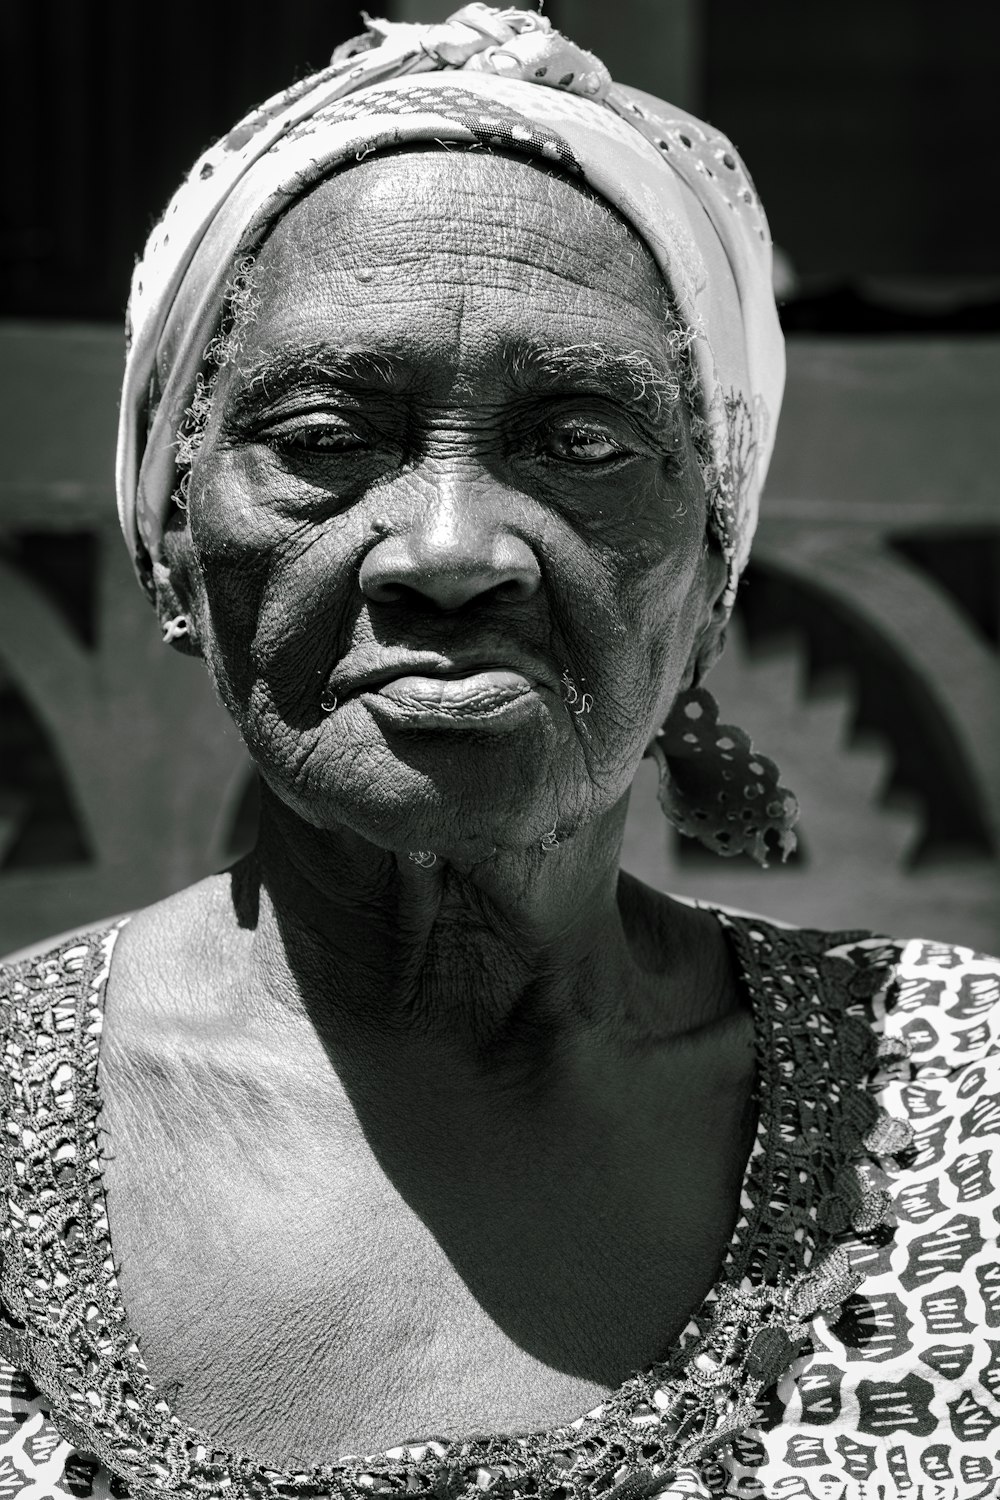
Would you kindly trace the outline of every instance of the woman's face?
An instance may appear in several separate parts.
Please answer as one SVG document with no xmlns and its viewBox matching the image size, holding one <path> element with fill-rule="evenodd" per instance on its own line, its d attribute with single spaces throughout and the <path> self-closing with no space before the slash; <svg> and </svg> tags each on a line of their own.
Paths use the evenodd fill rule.
<svg viewBox="0 0 1000 1500">
<path fill-rule="evenodd" d="M 553 828 L 568 834 L 619 802 L 698 649 L 712 649 L 712 603 L 722 584 L 722 561 L 705 545 L 705 502 L 672 359 L 663 289 L 649 254 L 610 212 L 567 181 L 516 159 L 438 150 L 378 157 L 328 180 L 290 211 L 263 247 L 255 268 L 256 308 L 239 326 L 238 352 L 222 371 L 191 485 L 186 529 L 168 538 L 176 584 L 193 613 L 204 656 L 265 780 L 281 799 L 314 826 L 345 824 L 384 848 L 464 853 L 534 845 Z"/>
</svg>

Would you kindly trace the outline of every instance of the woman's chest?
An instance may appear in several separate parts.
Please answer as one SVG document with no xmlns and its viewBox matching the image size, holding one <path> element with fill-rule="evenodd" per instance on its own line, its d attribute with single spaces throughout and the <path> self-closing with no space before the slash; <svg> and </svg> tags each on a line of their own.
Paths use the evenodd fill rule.
<svg viewBox="0 0 1000 1500">
<path fill-rule="evenodd" d="M 379 1153 L 357 1133 L 274 1122 L 270 1131 L 220 1129 L 217 1122 L 154 1139 L 149 1131 L 120 1132 L 108 1176 L 111 1227 L 125 1305 L 154 1381 L 186 1420 L 223 1443 L 274 1458 L 331 1459 L 346 1451 L 375 1451 L 410 1437 L 547 1427 L 580 1415 L 629 1373 L 660 1356 L 713 1282 L 736 1215 L 739 1151 L 690 1139 L 637 1154 L 635 1141 L 581 1141 L 575 1153 L 559 1140 L 490 1141 L 487 1127 L 472 1141 L 469 1121 L 459 1128 L 446 1173 L 437 1157 L 415 1148 L 405 1172 L 391 1149 Z"/>
<path fill-rule="evenodd" d="M 121 1275 L 126 1306 L 151 1376 L 183 1419 L 227 1448 L 291 1466 L 333 1460 L 347 1452 L 378 1452 L 408 1439 L 554 1425 L 597 1404 L 605 1388 L 588 1376 L 582 1359 L 578 1370 L 554 1368 L 524 1337 L 522 1319 L 542 1303 L 536 1288 L 525 1284 L 517 1295 L 484 1267 L 492 1294 L 475 1293 L 430 1231 L 387 1198 L 373 1197 L 338 1219 L 314 1199 L 307 1218 L 295 1218 L 296 1194 L 284 1207 L 291 1215 L 276 1232 L 251 1214 L 229 1216 L 244 1231 L 237 1243 L 219 1231 L 208 1242 L 188 1225 L 170 1235 L 169 1247 L 141 1256 L 142 1275 Z"/>
</svg>

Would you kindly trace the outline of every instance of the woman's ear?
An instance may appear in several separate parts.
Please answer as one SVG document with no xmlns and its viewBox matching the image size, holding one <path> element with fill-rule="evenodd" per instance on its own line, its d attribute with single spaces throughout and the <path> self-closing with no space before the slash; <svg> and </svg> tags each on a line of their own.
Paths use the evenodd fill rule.
<svg viewBox="0 0 1000 1500">
<path fill-rule="evenodd" d="M 710 541 L 706 549 L 704 578 L 705 602 L 703 621 L 691 653 L 681 685 L 685 689 L 701 684 L 723 651 L 730 610 L 727 594 L 729 567 L 718 546 Z"/>
<path fill-rule="evenodd" d="M 164 643 L 184 655 L 202 656 L 185 568 L 180 565 L 180 559 L 175 557 L 173 561 L 154 560 L 152 564 L 152 578 L 155 604 Z"/>
</svg>

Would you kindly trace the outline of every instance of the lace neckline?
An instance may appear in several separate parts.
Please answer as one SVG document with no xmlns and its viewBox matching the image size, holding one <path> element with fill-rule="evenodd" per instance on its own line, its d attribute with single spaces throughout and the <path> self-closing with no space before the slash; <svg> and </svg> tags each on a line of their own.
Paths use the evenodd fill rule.
<svg viewBox="0 0 1000 1500">
<path fill-rule="evenodd" d="M 715 1284 L 663 1360 L 631 1377 L 588 1414 L 546 1432 L 411 1444 L 290 1473 L 219 1448 L 180 1419 L 149 1379 L 123 1304 L 115 1272 L 100 1159 L 98 1071 L 104 995 L 118 926 L 10 971 L 11 1029 L 5 1040 L 3 1080 L 9 1113 L 3 1165 L 10 1216 L 5 1230 L 0 1339 L 10 1361 L 27 1370 L 51 1401 L 55 1424 L 79 1448 L 94 1453 L 136 1493 L 222 1493 L 262 1500 L 281 1495 L 350 1496 L 423 1492 L 443 1497 L 528 1494 L 571 1500 L 599 1490 L 638 1500 L 679 1466 L 700 1463 L 754 1419 L 756 1396 L 792 1362 L 816 1311 L 838 1304 L 861 1281 L 835 1231 L 877 1229 L 886 1218 L 887 1196 L 856 1175 L 845 1197 L 844 1176 L 852 1152 L 876 1150 L 869 1139 L 886 1121 L 862 1085 L 877 1062 L 874 1032 L 855 1013 L 891 983 L 894 948 L 859 935 L 815 935 L 714 911 L 732 943 L 753 1012 L 758 1077 L 759 1123 L 744 1175 L 739 1216 Z M 850 981 L 841 988 L 820 973 L 820 962 Z M 824 1239 L 830 1251 L 820 1263 L 814 1254 Z"/>
</svg>

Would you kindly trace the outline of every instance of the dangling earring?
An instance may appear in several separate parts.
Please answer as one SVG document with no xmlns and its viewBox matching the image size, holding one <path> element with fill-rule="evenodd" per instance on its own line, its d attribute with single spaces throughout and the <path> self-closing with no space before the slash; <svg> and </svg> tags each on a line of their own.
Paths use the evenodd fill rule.
<svg viewBox="0 0 1000 1500">
<path fill-rule="evenodd" d="M 175 641 L 191 634 L 191 624 L 188 616 L 183 613 L 165 622 L 163 627 L 162 638 L 164 644 L 171 644 Z"/>
<path fill-rule="evenodd" d="M 695 838 L 721 856 L 730 857 L 745 852 L 766 868 L 769 856 L 778 853 L 783 862 L 796 846 L 793 826 L 800 813 L 795 795 L 779 785 L 779 771 L 773 762 L 755 751 L 747 734 L 736 727 L 718 723 L 718 704 L 702 685 L 683 689 L 648 749 L 659 769 L 658 799 L 666 817 L 681 834 Z"/>
</svg>

